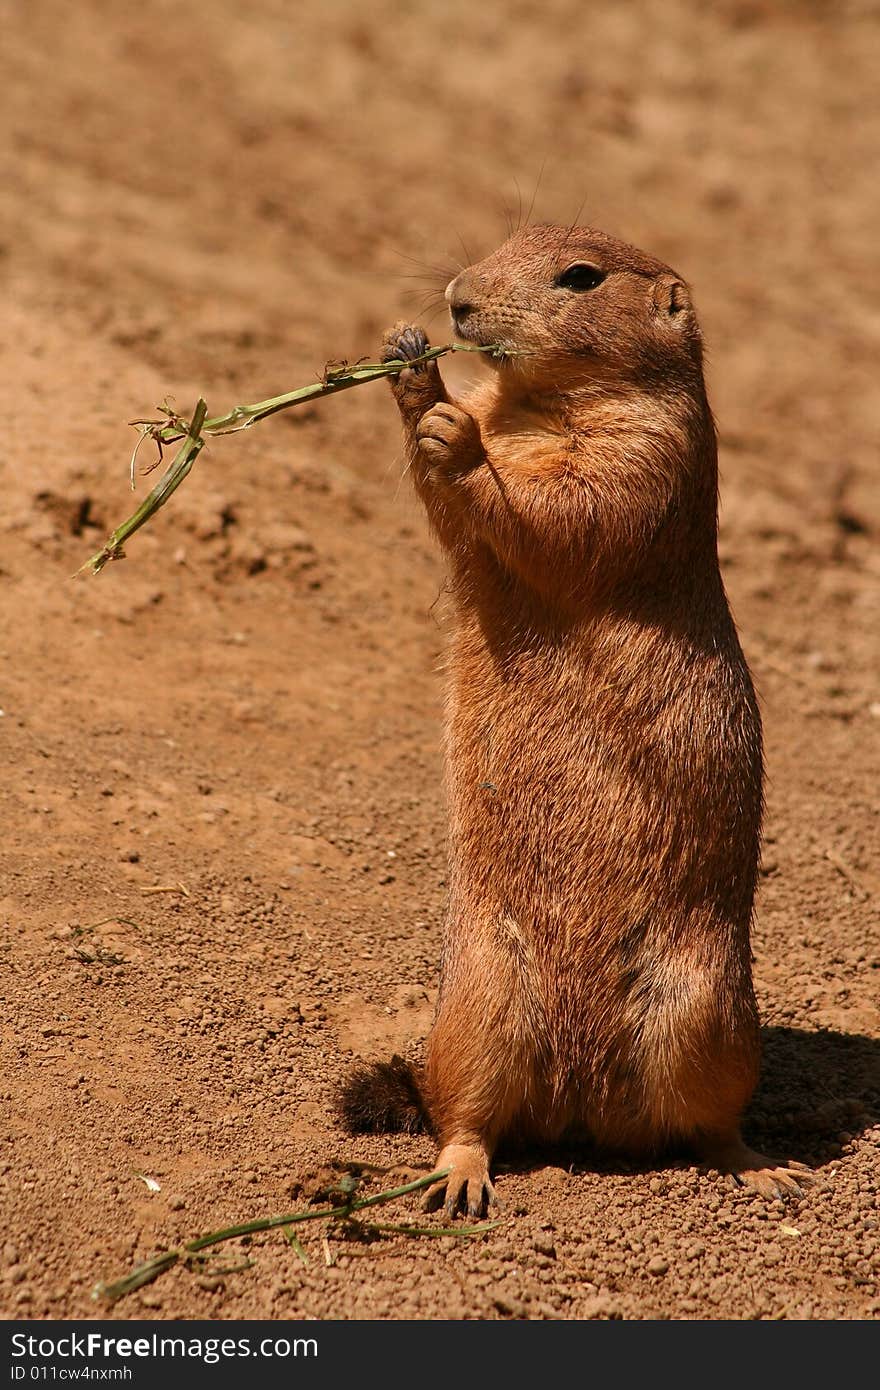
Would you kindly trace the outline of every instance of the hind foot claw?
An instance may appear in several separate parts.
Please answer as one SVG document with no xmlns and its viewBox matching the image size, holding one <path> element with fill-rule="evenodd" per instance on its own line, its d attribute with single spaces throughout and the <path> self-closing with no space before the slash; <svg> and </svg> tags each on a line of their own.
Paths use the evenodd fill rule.
<svg viewBox="0 0 880 1390">
<path fill-rule="evenodd" d="M 448 1176 L 429 1187 L 423 1202 L 423 1209 L 427 1211 L 437 1210 L 442 1204 L 446 1218 L 452 1219 L 461 1208 L 469 1217 L 480 1218 L 486 1214 L 488 1207 L 497 1203 L 494 1188 L 489 1177 L 487 1155 L 480 1145 L 453 1145 L 443 1147 L 436 1163 L 436 1169 L 450 1169 Z"/>
<path fill-rule="evenodd" d="M 794 1161 L 778 1164 L 772 1159 L 748 1147 L 741 1141 L 720 1146 L 704 1146 L 700 1155 L 707 1165 L 729 1175 L 737 1186 L 752 1190 L 767 1198 L 803 1198 L 807 1189 L 817 1183 L 817 1177 L 807 1165 Z"/>
</svg>

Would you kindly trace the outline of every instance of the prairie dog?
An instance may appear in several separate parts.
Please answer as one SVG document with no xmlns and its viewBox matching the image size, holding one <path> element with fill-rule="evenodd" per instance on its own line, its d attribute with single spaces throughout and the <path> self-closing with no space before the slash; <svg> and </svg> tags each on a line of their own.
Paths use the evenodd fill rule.
<svg viewBox="0 0 880 1390">
<path fill-rule="evenodd" d="M 350 1129 L 413 1128 L 422 1115 L 439 1142 L 438 1167 L 452 1170 L 428 1195 L 428 1204 L 479 1214 L 494 1197 L 489 1164 L 501 1140 L 551 1141 L 578 1134 L 607 1149 L 643 1156 L 681 1145 L 765 1195 L 799 1192 L 810 1171 L 795 1163 L 779 1165 L 743 1145 L 739 1119 L 758 1079 L 759 1037 L 749 940 L 760 843 L 763 750 L 758 707 L 717 566 L 717 444 L 703 379 L 701 337 L 688 286 L 669 266 L 597 230 L 543 225 L 520 230 L 490 256 L 459 274 L 445 291 L 455 330 L 464 341 L 503 349 L 487 378 L 458 401 L 448 395 L 436 363 L 412 367 L 392 380 L 413 481 L 449 564 L 454 601 L 445 726 L 450 887 L 438 1006 L 423 1073 L 399 1060 L 358 1070 L 343 1091 L 341 1111 Z M 385 338 L 385 359 L 411 360 L 428 346 L 422 330 L 399 323 Z"/>
</svg>

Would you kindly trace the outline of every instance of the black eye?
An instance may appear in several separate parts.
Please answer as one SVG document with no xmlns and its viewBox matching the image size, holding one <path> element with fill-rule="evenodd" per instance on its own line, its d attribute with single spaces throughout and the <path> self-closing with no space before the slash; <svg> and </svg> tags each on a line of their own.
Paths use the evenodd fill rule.
<svg viewBox="0 0 880 1390">
<path fill-rule="evenodd" d="M 594 265 L 587 263 L 574 263 L 556 277 L 555 283 L 558 287 L 574 291 L 584 291 L 592 289 L 599 285 L 606 277 L 605 272 Z"/>
</svg>

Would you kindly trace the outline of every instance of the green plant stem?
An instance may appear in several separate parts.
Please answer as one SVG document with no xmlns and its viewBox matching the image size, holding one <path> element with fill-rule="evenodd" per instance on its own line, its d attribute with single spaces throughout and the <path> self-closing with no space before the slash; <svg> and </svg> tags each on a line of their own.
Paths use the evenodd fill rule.
<svg viewBox="0 0 880 1390">
<path fill-rule="evenodd" d="M 197 1237 L 181 1247 L 161 1253 L 135 1267 L 128 1275 L 111 1283 L 99 1283 L 93 1291 L 93 1299 L 113 1302 L 149 1283 L 180 1262 L 187 1262 L 204 1250 L 226 1241 L 263 1232 L 280 1227 L 287 1228 L 302 1222 L 325 1219 L 349 1219 L 356 1212 L 389 1202 L 441 1181 L 451 1170 L 443 1169 L 404 1185 L 337 1206 L 258 1219 Z M 416 1227 L 375 1226 L 375 1230 L 386 1230 L 411 1235 L 437 1235 L 446 1234 L 463 1237 L 478 1235 L 495 1228 L 500 1223 L 492 1222 L 473 1227 L 423 1230 Z M 294 1234 L 284 1230 L 295 1250 L 299 1244 Z M 297 1251 L 302 1259 L 304 1252 L 301 1247 Z"/>
<path fill-rule="evenodd" d="M 424 1228 L 406 1224 L 362 1223 L 352 1220 L 350 1225 L 368 1232 L 372 1232 L 400 1234 L 415 1237 L 442 1237 L 465 1238 L 484 1233 L 503 1225 L 501 1221 L 485 1222 L 475 1226 Z"/>
<path fill-rule="evenodd" d="M 252 405 L 237 406 L 225 414 L 205 420 L 201 431 L 208 435 L 219 435 L 238 431 L 283 410 L 375 380 L 396 374 L 408 367 L 417 366 L 434 360 L 450 352 L 490 352 L 496 349 L 460 344 L 452 344 L 429 349 L 418 358 L 380 363 L 367 363 L 328 369 L 322 381 Z M 182 431 L 172 422 L 154 434 L 164 443 L 172 443 L 182 437 Z"/>
<path fill-rule="evenodd" d="M 189 425 L 183 418 L 173 414 L 163 423 L 159 420 L 140 420 L 132 422 L 141 430 L 141 438 L 152 437 L 160 447 L 184 440 L 180 449 L 162 477 L 133 514 L 112 532 L 104 546 L 81 565 L 76 575 L 88 570 L 96 576 L 110 560 L 124 558 L 124 543 L 162 507 L 187 476 L 207 439 L 246 429 L 259 421 L 286 409 L 385 377 L 396 375 L 406 369 L 424 364 L 451 352 L 487 352 L 498 355 L 499 347 L 453 344 L 433 348 L 414 359 L 355 365 L 328 366 L 321 381 L 252 405 L 238 405 L 224 415 L 208 418 L 205 401 L 200 399 Z"/>
<path fill-rule="evenodd" d="M 284 1234 L 289 1244 L 303 1264 L 308 1266 L 309 1261 L 307 1253 L 302 1243 L 293 1230 L 283 1227 Z"/>
<path fill-rule="evenodd" d="M 263 1218 L 202 1236 L 186 1244 L 183 1248 L 184 1252 L 195 1253 L 223 1241 L 272 1229 L 281 1226 L 314 1220 L 346 1217 L 355 1211 L 391 1201 L 439 1181 L 448 1174 L 449 1170 L 444 1169 L 400 1187 L 334 1207 L 302 1212 L 278 1217 Z"/>
<path fill-rule="evenodd" d="M 168 499 L 188 474 L 205 443 L 201 435 L 207 410 L 206 402 L 200 397 L 188 428 L 184 435 L 181 447 L 164 475 L 132 515 L 112 532 L 102 549 L 87 560 L 77 573 L 89 568 L 96 575 L 109 560 L 122 558 L 124 544 Z"/>
</svg>

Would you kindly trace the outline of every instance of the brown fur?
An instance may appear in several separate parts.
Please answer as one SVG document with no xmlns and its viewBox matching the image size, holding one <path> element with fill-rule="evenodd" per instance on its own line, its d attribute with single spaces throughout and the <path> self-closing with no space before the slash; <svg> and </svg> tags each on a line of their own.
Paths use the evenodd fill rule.
<svg viewBox="0 0 880 1390">
<path fill-rule="evenodd" d="M 749 933 L 758 859 L 762 798 L 761 728 L 756 700 L 723 589 L 716 551 L 716 441 L 703 381 L 700 332 L 686 285 L 667 266 L 593 229 L 540 226 L 519 232 L 490 257 L 460 274 L 447 291 L 457 333 L 472 344 L 499 343 L 508 353 L 485 382 L 454 403 L 435 365 L 405 370 L 394 382 L 414 485 L 449 561 L 456 625 L 449 656 L 446 740 L 449 810 L 450 897 L 438 1011 L 429 1042 L 423 1095 L 450 1177 L 431 1196 L 477 1212 L 492 1195 L 487 1166 L 504 1137 L 549 1140 L 580 1133 L 611 1149 L 648 1154 L 682 1141 L 765 1192 L 792 1190 L 802 1178 L 744 1149 L 738 1121 L 757 1081 L 758 1021 L 751 979 Z M 420 331 L 398 325 L 386 338 L 386 357 L 414 357 L 426 342 Z M 606 274 L 593 289 L 564 288 L 555 279 L 571 265 L 585 262 Z"/>
</svg>

